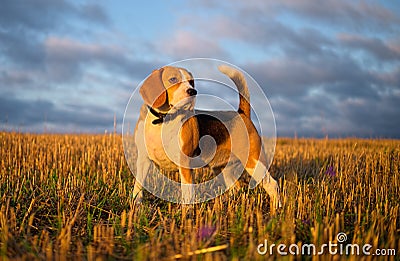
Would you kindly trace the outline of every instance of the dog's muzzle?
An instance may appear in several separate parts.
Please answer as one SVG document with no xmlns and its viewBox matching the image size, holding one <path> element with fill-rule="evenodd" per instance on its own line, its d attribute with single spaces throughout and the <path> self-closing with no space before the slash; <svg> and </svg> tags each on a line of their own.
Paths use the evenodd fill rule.
<svg viewBox="0 0 400 261">
<path fill-rule="evenodd" d="M 190 96 L 194 96 L 197 95 L 197 90 L 193 88 L 191 88 L 186 91 Z"/>
</svg>

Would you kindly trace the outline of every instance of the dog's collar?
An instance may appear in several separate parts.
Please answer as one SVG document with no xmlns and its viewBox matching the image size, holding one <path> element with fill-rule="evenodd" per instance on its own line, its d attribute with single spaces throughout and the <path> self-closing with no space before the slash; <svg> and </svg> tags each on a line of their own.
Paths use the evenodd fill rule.
<svg viewBox="0 0 400 261">
<path fill-rule="evenodd" d="M 170 114 L 172 113 L 164 113 L 154 110 L 152 107 L 148 106 L 147 106 L 151 114 L 158 118 L 154 120 L 151 123 L 155 125 L 160 124 L 166 121 L 167 120 L 171 120 L 175 119 L 175 118 L 178 114 L 177 112 Z M 168 118 L 167 116 L 168 114 Z"/>
<path fill-rule="evenodd" d="M 148 106 L 147 106 L 151 114 L 152 114 L 156 117 L 158 118 L 154 120 L 153 119 L 152 124 L 155 124 L 153 125 L 159 124 L 164 122 L 164 118 L 166 117 L 167 113 L 162 113 L 155 110 L 152 107 Z"/>
</svg>

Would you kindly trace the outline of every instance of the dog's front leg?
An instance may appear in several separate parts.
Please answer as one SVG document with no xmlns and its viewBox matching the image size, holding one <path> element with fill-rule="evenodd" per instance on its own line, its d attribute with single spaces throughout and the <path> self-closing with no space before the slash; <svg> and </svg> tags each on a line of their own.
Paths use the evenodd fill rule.
<svg viewBox="0 0 400 261">
<path fill-rule="evenodd" d="M 179 169 L 181 181 L 182 199 L 182 203 L 185 204 L 189 204 L 193 203 L 194 199 L 194 195 L 193 178 L 191 169 L 180 167 Z"/>
<path fill-rule="evenodd" d="M 189 204 L 194 203 L 195 197 L 194 198 L 193 172 L 190 165 L 190 160 L 192 159 L 194 152 L 197 147 L 199 143 L 198 123 L 196 119 L 194 117 L 190 118 L 183 124 L 179 134 L 180 138 L 180 152 L 181 154 L 179 170 L 181 180 L 182 198 L 182 204 Z"/>
<path fill-rule="evenodd" d="M 133 198 L 136 204 L 137 203 L 141 203 L 143 196 L 143 189 L 142 184 L 144 184 L 146 178 L 151 166 L 151 160 L 146 156 L 148 155 L 140 155 L 143 153 L 139 152 L 138 153 L 137 164 L 136 168 L 137 170 L 135 179 L 135 183 L 133 193 Z"/>
</svg>

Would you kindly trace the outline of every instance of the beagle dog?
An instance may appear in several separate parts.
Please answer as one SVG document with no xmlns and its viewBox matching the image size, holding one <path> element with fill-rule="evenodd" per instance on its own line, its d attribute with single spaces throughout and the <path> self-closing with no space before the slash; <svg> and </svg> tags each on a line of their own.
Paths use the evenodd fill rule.
<svg viewBox="0 0 400 261">
<path fill-rule="evenodd" d="M 167 66 L 153 71 L 150 76 L 146 78 L 140 89 L 140 93 L 144 101 L 140 111 L 140 115 L 136 125 L 134 136 L 137 150 L 136 179 L 133 194 L 136 202 L 141 202 L 143 196 L 142 185 L 153 165 L 165 171 L 179 172 L 182 194 L 182 203 L 193 203 L 194 192 L 190 185 L 193 181 L 193 169 L 205 166 L 191 163 L 192 159 L 202 153 L 206 159 L 201 160 L 212 170 L 216 170 L 227 167 L 228 161 L 234 158 L 243 166 L 241 174 L 245 169 L 257 183 L 262 180 L 262 185 L 273 201 L 276 208 L 281 206 L 278 184 L 270 175 L 267 169 L 267 161 L 263 152 L 262 141 L 251 119 L 250 97 L 245 78 L 241 72 L 229 66 L 223 65 L 218 69 L 230 78 L 235 84 L 239 92 L 239 107 L 237 111 L 214 111 L 200 112 L 194 110 L 196 91 L 193 75 L 184 68 Z M 207 144 L 215 145 L 212 153 L 206 153 L 207 146 L 202 146 L 201 139 L 209 135 L 215 140 Z M 227 187 L 237 180 L 230 181 L 229 176 L 224 176 Z M 163 133 L 163 127 L 167 134 Z M 162 138 L 168 135 L 168 139 Z M 166 146 L 171 152 L 167 152 Z"/>
</svg>

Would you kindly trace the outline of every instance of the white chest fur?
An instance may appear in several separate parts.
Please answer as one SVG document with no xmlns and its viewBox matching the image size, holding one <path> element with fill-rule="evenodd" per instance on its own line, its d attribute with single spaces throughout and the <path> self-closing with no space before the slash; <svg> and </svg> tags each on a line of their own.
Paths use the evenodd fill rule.
<svg viewBox="0 0 400 261">
<path fill-rule="evenodd" d="M 179 135 L 185 116 L 183 115 L 178 115 L 172 120 L 167 120 L 161 124 L 153 124 L 152 121 L 153 121 L 152 117 L 149 117 L 143 127 L 144 127 L 145 148 L 147 152 L 149 158 L 158 165 L 165 169 L 169 171 L 178 171 L 178 166 L 174 162 L 179 162 L 179 158 L 181 153 L 180 146 Z"/>
</svg>

